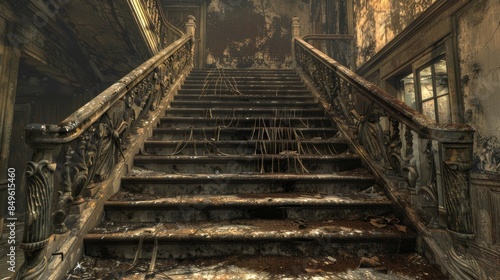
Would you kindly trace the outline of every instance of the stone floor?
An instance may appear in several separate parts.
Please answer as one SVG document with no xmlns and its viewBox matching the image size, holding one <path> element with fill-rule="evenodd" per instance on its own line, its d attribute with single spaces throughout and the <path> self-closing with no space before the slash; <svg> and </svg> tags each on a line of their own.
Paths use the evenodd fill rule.
<svg viewBox="0 0 500 280">
<path fill-rule="evenodd" d="M 447 278 L 434 268 L 423 258 L 415 253 L 386 256 L 382 255 L 368 259 L 355 257 L 346 253 L 335 258 L 330 256 L 320 257 L 294 257 L 272 256 L 236 256 L 225 258 L 216 258 L 198 259 L 194 261 L 157 260 L 152 266 L 149 260 L 138 261 L 134 266 L 132 260 L 121 261 L 86 257 L 68 274 L 65 280 L 80 279 L 88 280 L 93 279 L 169 279 L 182 280 L 193 279 L 197 280 L 236 279 L 354 279 L 388 280 L 407 279 L 445 279 Z"/>
</svg>

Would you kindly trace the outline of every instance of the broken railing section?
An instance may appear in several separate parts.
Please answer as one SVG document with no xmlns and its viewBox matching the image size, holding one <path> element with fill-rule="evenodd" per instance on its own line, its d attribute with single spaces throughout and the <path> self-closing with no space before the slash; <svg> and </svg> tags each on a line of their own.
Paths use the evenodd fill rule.
<svg viewBox="0 0 500 280">
<path fill-rule="evenodd" d="M 164 48 L 175 41 L 179 39 L 183 36 L 183 32 L 181 31 L 168 21 L 166 17 L 163 12 L 163 9 L 159 0 L 141 0 L 140 2 L 143 6 L 146 12 L 150 26 L 153 30 L 156 35 L 156 40 L 158 45 L 160 49 Z"/>
<path fill-rule="evenodd" d="M 462 279 L 483 279 L 484 274 L 475 261 L 467 252 L 467 242 L 475 237 L 471 205 L 470 182 L 474 130 L 468 125 L 438 125 L 358 75 L 296 36 L 291 43 L 296 66 L 318 91 L 323 102 L 350 138 L 362 148 L 376 168 L 392 178 L 404 183 L 412 194 L 418 196 L 416 200 L 409 203 L 432 228 L 439 222 L 439 207 L 444 208 L 446 219 L 444 223 L 453 241 L 453 246 L 449 249 L 448 256 L 451 266 L 451 273 Z M 294 18 L 292 25 L 294 35 L 300 34 L 298 19 Z"/>
<path fill-rule="evenodd" d="M 190 17 L 187 24 L 188 30 L 187 34 L 138 67 L 67 118 L 60 125 L 44 124 L 31 124 L 26 127 L 26 141 L 34 150 L 32 161 L 27 163 L 27 202 L 28 207 L 22 247 L 25 253 L 25 263 L 15 277 L 19 279 L 37 279 L 43 275 L 47 265 L 45 248 L 52 233 L 62 234 L 68 230 L 64 222 L 69 213 L 71 207 L 83 203 L 82 196 L 93 196 L 102 182 L 106 180 L 121 157 L 134 129 L 143 127 L 149 115 L 153 114 L 170 91 L 170 87 L 176 82 L 180 75 L 192 67 L 194 18 Z"/>
</svg>

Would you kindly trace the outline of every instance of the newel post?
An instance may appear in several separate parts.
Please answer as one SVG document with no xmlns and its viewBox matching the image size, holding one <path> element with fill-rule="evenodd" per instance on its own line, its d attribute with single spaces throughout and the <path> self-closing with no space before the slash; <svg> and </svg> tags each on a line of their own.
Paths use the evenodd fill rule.
<svg viewBox="0 0 500 280">
<path fill-rule="evenodd" d="M 40 279 L 47 267 L 47 262 L 45 248 L 49 241 L 51 234 L 51 209 L 52 197 L 54 190 L 54 178 L 53 174 L 56 169 L 56 163 L 53 162 L 52 152 L 55 147 L 48 145 L 42 146 L 33 146 L 34 152 L 32 160 L 28 162 L 26 167 L 27 201 L 27 205 L 24 234 L 21 246 L 24 252 L 25 260 L 16 278 L 21 279 Z"/>
<path fill-rule="evenodd" d="M 293 38 L 298 37 L 300 37 L 301 29 L 300 21 L 299 17 L 295 16 L 292 19 L 292 36 Z"/>
<path fill-rule="evenodd" d="M 472 208 L 471 193 L 471 186 L 470 182 L 473 152 L 473 144 L 442 143 L 443 155 L 442 169 L 443 173 L 444 199 L 447 216 L 447 229 L 452 239 L 453 243 L 448 253 L 448 257 L 454 272 L 459 279 L 487 279 L 486 275 L 475 259 L 468 252 L 468 245 L 475 237 L 475 231 Z"/>
<path fill-rule="evenodd" d="M 301 29 L 300 21 L 299 17 L 295 16 L 293 17 L 292 18 L 292 37 L 291 48 L 293 63 L 294 67 L 296 67 L 296 63 L 295 44 L 294 38 L 300 37 Z"/>
<path fill-rule="evenodd" d="M 188 17 L 187 15 L 186 29 L 186 33 L 191 36 L 192 36 L 191 49 L 191 53 L 190 64 L 193 68 L 194 66 L 195 46 L 195 42 L 196 20 L 194 16 L 193 15 L 189 15 Z"/>
</svg>

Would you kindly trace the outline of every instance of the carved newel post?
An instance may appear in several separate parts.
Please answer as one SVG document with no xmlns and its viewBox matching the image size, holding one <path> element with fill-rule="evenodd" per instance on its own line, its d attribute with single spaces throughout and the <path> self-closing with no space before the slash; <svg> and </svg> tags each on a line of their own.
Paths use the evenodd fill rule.
<svg viewBox="0 0 500 280">
<path fill-rule="evenodd" d="M 51 234 L 51 204 L 54 187 L 54 181 L 53 174 L 56 169 L 56 165 L 53 161 L 52 156 L 52 151 L 53 147 L 47 146 L 43 147 L 34 147 L 33 161 L 28 162 L 26 167 L 27 197 L 27 208 L 23 240 L 20 247 L 24 250 L 25 260 L 20 270 L 17 278 L 22 279 L 40 279 L 44 272 L 47 266 L 47 260 L 45 256 L 45 248 L 49 241 Z"/>
<path fill-rule="evenodd" d="M 292 19 L 292 37 L 300 37 L 301 29 L 300 21 L 299 17 L 295 16 Z"/>
<path fill-rule="evenodd" d="M 293 63 L 294 67 L 296 67 L 296 61 L 297 61 L 296 57 L 294 44 L 295 44 L 294 38 L 299 37 L 300 37 L 301 29 L 300 21 L 299 17 L 295 16 L 293 17 L 292 18 L 292 37 L 291 48 Z"/>
<path fill-rule="evenodd" d="M 442 143 L 444 155 L 443 166 L 444 198 L 447 215 L 447 229 L 454 243 L 448 253 L 448 257 L 454 273 L 456 273 L 455 278 L 460 279 L 488 279 L 484 272 L 475 259 L 468 253 L 468 243 L 475 238 L 475 234 L 470 191 L 470 177 L 472 162 L 472 144 L 452 144 Z"/>
<path fill-rule="evenodd" d="M 195 48 L 195 40 L 196 22 L 195 17 L 192 15 L 188 15 L 190 16 L 187 16 L 186 28 L 186 32 L 187 34 L 192 36 L 191 49 L 191 53 L 190 64 L 193 68 L 194 64 Z"/>
</svg>

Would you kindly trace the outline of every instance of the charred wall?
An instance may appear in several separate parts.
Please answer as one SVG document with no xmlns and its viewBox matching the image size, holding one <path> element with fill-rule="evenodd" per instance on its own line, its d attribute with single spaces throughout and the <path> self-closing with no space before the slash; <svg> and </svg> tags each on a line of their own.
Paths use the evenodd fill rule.
<svg viewBox="0 0 500 280">
<path fill-rule="evenodd" d="M 498 267 L 500 259 L 500 120 L 498 112 L 500 107 L 500 59 L 498 54 L 500 49 L 500 1 L 496 0 L 471 1 L 466 12 L 458 15 L 457 37 L 460 72 L 460 84 L 464 101 L 465 121 L 476 129 L 474 150 L 473 197 L 473 205 L 476 210 L 475 215 L 477 234 L 476 242 L 472 248 L 474 252 L 482 262 L 487 263 L 489 267 L 496 268 L 499 276 Z"/>
<path fill-rule="evenodd" d="M 465 109 L 465 118 L 467 122 L 476 128 L 476 145 L 475 149 L 476 169 L 482 172 L 500 174 L 500 119 L 497 114 L 500 106 L 500 60 L 498 54 L 500 47 L 500 21 L 498 17 L 500 13 L 500 5 L 498 0 L 481 0 L 473 2 L 467 13 L 460 14 L 458 24 L 458 35 L 460 70 L 460 79 Z"/>
<path fill-rule="evenodd" d="M 403 31 L 409 24 L 432 4 L 437 0 L 403 0 L 405 1 L 389 0 L 374 1 L 372 0 L 354 0 L 355 28 L 355 60 L 358 67 L 369 60 L 373 55 L 379 51 L 390 41 L 397 35 Z"/>
<path fill-rule="evenodd" d="M 228 68 L 286 68 L 292 65 L 291 50 L 291 18 L 298 15 L 301 19 L 303 34 L 311 33 L 309 21 L 310 15 L 310 0 L 281 0 L 277 1 L 263 0 L 213 0 L 208 4 L 207 19 L 207 44 L 206 63 L 207 67 Z"/>
</svg>

